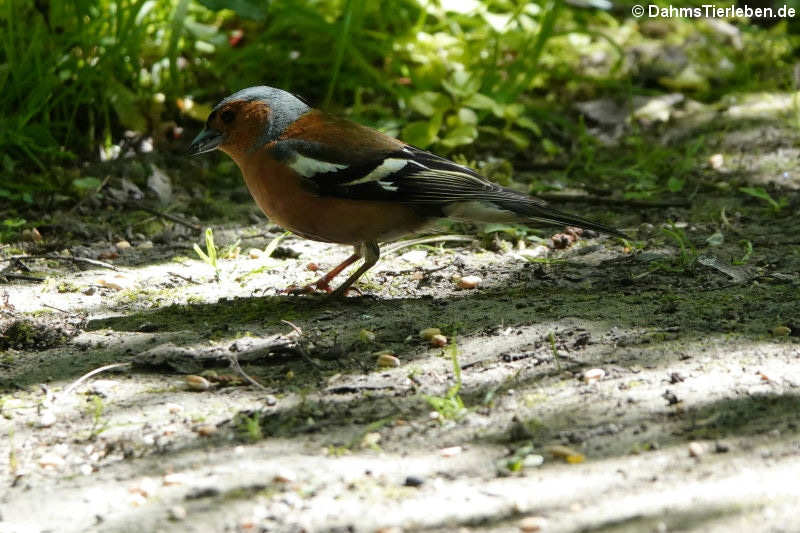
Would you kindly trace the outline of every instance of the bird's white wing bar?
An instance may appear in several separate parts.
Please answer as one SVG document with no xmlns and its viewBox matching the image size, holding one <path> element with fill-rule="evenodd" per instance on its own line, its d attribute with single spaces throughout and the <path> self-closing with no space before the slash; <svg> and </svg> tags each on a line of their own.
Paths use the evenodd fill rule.
<svg viewBox="0 0 800 533">
<path fill-rule="evenodd" d="M 292 157 L 287 162 L 288 166 L 292 168 L 296 172 L 304 177 L 309 178 L 317 174 L 329 172 L 335 172 L 347 168 L 347 165 L 328 162 L 305 156 L 298 152 L 294 152 Z"/>
</svg>

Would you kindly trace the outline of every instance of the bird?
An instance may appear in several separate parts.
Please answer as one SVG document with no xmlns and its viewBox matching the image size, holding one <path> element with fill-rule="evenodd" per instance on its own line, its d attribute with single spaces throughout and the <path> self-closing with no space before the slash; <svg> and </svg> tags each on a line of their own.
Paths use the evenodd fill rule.
<svg viewBox="0 0 800 533">
<path fill-rule="evenodd" d="M 625 233 L 595 221 L 549 207 L 543 201 L 492 182 L 474 170 L 350 120 L 314 108 L 303 98 L 281 89 L 265 86 L 255 86 L 240 90 L 223 99 L 212 109 L 202 130 L 190 145 L 189 152 L 195 155 L 219 150 L 230 156 L 240 169 L 247 187 L 255 201 L 272 222 L 304 238 L 354 246 L 353 254 L 314 282 L 289 292 L 323 292 L 342 297 L 362 275 L 376 264 L 380 257 L 380 244 L 423 229 L 438 219 L 446 218 L 466 221 L 564 225 L 575 226 L 625 238 Z M 334 291 L 330 283 L 346 268 L 361 259 L 363 263 Z"/>
</svg>

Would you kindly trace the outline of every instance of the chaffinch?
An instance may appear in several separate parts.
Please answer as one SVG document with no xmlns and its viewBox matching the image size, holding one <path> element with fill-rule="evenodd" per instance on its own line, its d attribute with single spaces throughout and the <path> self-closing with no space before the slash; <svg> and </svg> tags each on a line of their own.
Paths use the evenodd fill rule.
<svg viewBox="0 0 800 533">
<path fill-rule="evenodd" d="M 402 142 L 365 126 L 311 108 L 303 99 L 279 89 L 259 85 L 239 91 L 224 99 L 214 107 L 203 129 L 190 146 L 191 153 L 199 154 L 219 149 L 228 154 L 239 166 L 249 191 L 259 206 L 273 222 L 305 238 L 320 241 L 354 245 L 354 254 L 318 280 L 302 289 L 331 291 L 330 282 L 348 266 L 363 257 L 364 263 L 332 293 L 339 296 L 379 260 L 379 244 L 421 229 L 434 220 L 444 218 L 489 222 L 545 223 L 571 225 L 623 237 L 623 233 L 593 221 L 549 207 L 542 201 L 490 182 L 474 170 Z"/>
</svg>

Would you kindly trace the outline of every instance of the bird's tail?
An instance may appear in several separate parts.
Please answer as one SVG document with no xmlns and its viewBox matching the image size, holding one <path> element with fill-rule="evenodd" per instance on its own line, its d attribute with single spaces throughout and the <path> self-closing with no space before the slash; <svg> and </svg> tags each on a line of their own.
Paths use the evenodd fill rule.
<svg viewBox="0 0 800 533">
<path fill-rule="evenodd" d="M 568 225 L 596 231 L 602 233 L 623 238 L 629 238 L 625 233 L 595 221 L 585 218 L 550 207 L 543 202 L 526 196 L 515 194 L 498 198 L 492 198 L 493 202 L 501 208 L 516 213 L 520 218 L 541 223 L 557 225 Z"/>
</svg>

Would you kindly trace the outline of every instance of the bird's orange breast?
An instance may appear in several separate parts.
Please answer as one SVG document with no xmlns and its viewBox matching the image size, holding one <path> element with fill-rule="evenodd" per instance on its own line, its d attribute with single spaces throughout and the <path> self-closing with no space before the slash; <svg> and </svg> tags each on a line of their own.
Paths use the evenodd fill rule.
<svg viewBox="0 0 800 533">
<path fill-rule="evenodd" d="M 428 221 L 408 206 L 386 202 L 366 201 L 317 196 L 302 187 L 300 179 L 294 171 L 270 157 L 268 150 L 260 150 L 256 153 L 230 154 L 239 166 L 251 195 L 262 210 L 273 222 L 303 237 L 319 241 L 352 244 L 368 241 L 388 241 L 419 229 Z"/>
</svg>

